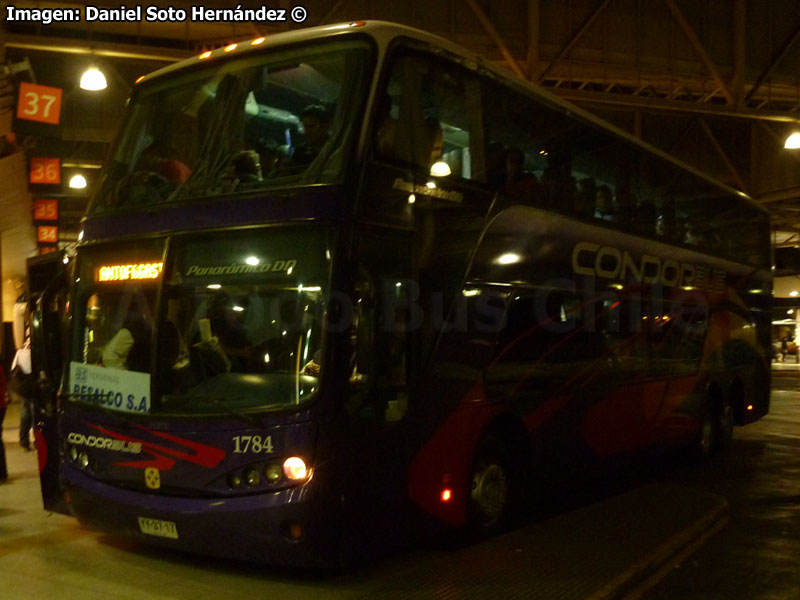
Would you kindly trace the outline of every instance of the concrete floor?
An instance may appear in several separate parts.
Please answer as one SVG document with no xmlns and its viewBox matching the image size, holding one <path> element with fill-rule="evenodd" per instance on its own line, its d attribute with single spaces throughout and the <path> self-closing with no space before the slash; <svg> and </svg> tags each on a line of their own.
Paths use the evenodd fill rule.
<svg viewBox="0 0 800 600">
<path fill-rule="evenodd" d="M 106 600 L 257 599 L 403 599 L 502 599 L 555 598 L 570 600 L 599 597 L 644 576 L 651 569 L 661 568 L 674 554 L 695 543 L 723 517 L 727 507 L 723 498 L 672 484 L 657 483 L 532 524 L 480 544 L 449 551 L 424 545 L 345 573 L 311 574 L 169 552 L 82 528 L 75 519 L 42 510 L 36 453 L 23 451 L 18 444 L 19 405 L 10 406 L 3 432 L 10 479 L 0 485 L 0 599 Z"/>
</svg>

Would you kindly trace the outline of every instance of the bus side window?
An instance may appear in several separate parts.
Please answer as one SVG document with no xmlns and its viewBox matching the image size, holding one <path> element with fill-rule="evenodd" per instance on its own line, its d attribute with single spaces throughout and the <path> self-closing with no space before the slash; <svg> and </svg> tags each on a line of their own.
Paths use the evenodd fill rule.
<svg viewBox="0 0 800 600">
<path fill-rule="evenodd" d="M 689 293 L 682 302 L 672 301 L 665 302 L 661 311 L 650 310 L 648 322 L 650 342 L 653 360 L 653 371 L 661 376 L 679 376 L 691 374 L 696 370 L 702 353 L 706 330 L 708 325 L 708 308 L 699 296 L 695 297 Z"/>
<path fill-rule="evenodd" d="M 379 92 L 376 107 L 376 120 L 374 146 L 375 153 L 382 158 L 409 164 L 429 175 L 458 177 L 465 179 L 484 179 L 482 136 L 480 132 L 482 98 L 477 77 L 454 64 L 444 64 L 443 59 L 408 53 L 396 59 L 385 88 Z"/>
</svg>

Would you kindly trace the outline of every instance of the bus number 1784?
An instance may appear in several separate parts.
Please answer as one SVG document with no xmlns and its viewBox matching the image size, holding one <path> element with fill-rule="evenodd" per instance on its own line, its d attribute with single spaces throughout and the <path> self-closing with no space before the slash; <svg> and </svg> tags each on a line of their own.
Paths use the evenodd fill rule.
<svg viewBox="0 0 800 600">
<path fill-rule="evenodd" d="M 231 438 L 234 444 L 233 453 L 239 454 L 246 453 L 250 453 L 259 454 L 264 453 L 268 454 L 275 453 L 271 436 L 263 437 L 259 435 L 242 435 Z"/>
</svg>

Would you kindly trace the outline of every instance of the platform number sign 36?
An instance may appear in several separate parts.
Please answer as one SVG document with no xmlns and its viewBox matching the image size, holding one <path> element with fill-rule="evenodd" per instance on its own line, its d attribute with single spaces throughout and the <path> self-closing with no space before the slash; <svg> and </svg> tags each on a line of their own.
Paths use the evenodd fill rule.
<svg viewBox="0 0 800 600">
<path fill-rule="evenodd" d="M 29 177 L 29 182 L 33 184 L 61 184 L 61 166 L 59 158 L 47 158 L 33 157 L 29 159 L 30 166 Z"/>
<path fill-rule="evenodd" d="M 60 122 L 60 115 L 62 96 L 62 89 L 24 82 L 20 84 L 17 109 L 17 118 L 44 123 L 56 125 Z"/>
</svg>

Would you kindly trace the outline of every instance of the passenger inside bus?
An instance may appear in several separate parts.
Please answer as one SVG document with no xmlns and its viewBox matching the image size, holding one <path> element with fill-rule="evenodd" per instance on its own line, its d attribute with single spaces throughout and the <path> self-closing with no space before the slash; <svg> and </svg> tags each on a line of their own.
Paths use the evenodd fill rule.
<svg viewBox="0 0 800 600">
<path fill-rule="evenodd" d="M 577 182 L 577 193 L 575 197 L 575 202 L 574 211 L 576 215 L 585 218 L 594 216 L 597 193 L 597 186 L 593 177 L 586 177 Z"/>
<path fill-rule="evenodd" d="M 425 119 L 425 136 L 423 142 L 428 150 L 423 152 L 423 156 L 429 156 L 429 162 L 427 166 L 429 167 L 438 161 L 441 161 L 443 156 L 443 131 L 439 121 L 436 117 L 430 116 Z"/>
<path fill-rule="evenodd" d="M 616 221 L 616 213 L 614 205 L 612 190 L 606 185 L 602 185 L 597 188 L 596 195 L 596 200 L 594 212 L 594 218 L 607 221 Z"/>
<path fill-rule="evenodd" d="M 556 209 L 569 210 L 574 204 L 574 200 L 577 190 L 577 184 L 572 173 L 571 156 L 567 153 L 554 150 L 548 154 L 548 166 L 543 170 L 542 183 L 545 189 L 548 204 Z"/>
<path fill-rule="evenodd" d="M 235 185 L 258 183 L 263 180 L 261 163 L 259 153 L 255 150 L 244 150 L 237 153 L 234 157 L 231 164 L 232 171 L 230 178 L 234 181 Z"/>
<path fill-rule="evenodd" d="M 492 141 L 487 145 L 486 154 L 486 179 L 489 186 L 492 190 L 500 190 L 505 185 L 506 175 L 506 152 L 502 142 Z"/>
<path fill-rule="evenodd" d="M 398 120 L 392 116 L 392 97 L 386 92 L 380 102 L 377 113 L 376 122 L 378 124 L 376 136 L 376 148 L 379 155 L 386 158 L 396 158 L 396 140 L 398 128 Z"/>
<path fill-rule="evenodd" d="M 148 146 L 142 151 L 136 164 L 135 171 L 156 173 L 174 185 L 185 183 L 191 173 L 191 169 L 183 159 L 181 151 L 176 146 L 176 142 L 182 138 L 170 132 L 177 128 L 167 126 L 166 131 L 156 134 Z M 172 118 L 179 119 L 178 115 Z"/>
<path fill-rule="evenodd" d="M 219 345 L 227 357 L 230 363 L 229 369 L 235 372 L 247 372 L 248 363 L 253 356 L 256 348 L 265 341 L 266 335 L 261 331 L 264 318 L 263 303 L 257 294 L 253 293 L 241 298 L 235 298 L 225 293 L 221 293 L 213 300 L 208 312 L 208 316 L 213 336 L 219 341 Z"/>
<path fill-rule="evenodd" d="M 102 355 L 103 349 L 108 339 L 107 309 L 104 307 L 98 294 L 92 294 L 87 301 L 86 322 L 86 337 L 84 346 L 85 350 L 84 359 L 87 364 L 98 365 L 102 363 Z"/>
<path fill-rule="evenodd" d="M 149 348 L 152 332 L 152 328 L 140 314 L 129 312 L 122 326 L 103 348 L 102 355 L 102 363 L 105 367 L 144 372 L 149 371 Z"/>
<path fill-rule="evenodd" d="M 180 389 L 190 375 L 189 370 L 189 354 L 178 327 L 173 320 L 167 318 L 160 327 L 158 338 L 159 367 L 158 372 L 162 382 L 161 389 Z"/>
<path fill-rule="evenodd" d="M 506 150 L 505 157 L 505 183 L 502 190 L 513 200 L 524 202 L 536 203 L 541 201 L 543 196 L 543 189 L 538 179 L 535 174 L 524 170 L 525 154 L 517 147 L 511 147 Z"/>
<path fill-rule="evenodd" d="M 299 165 L 305 165 L 310 163 L 314 160 L 326 143 L 330 134 L 330 116 L 327 109 L 321 105 L 310 105 L 303 110 L 300 117 L 304 130 L 304 140 L 300 145 L 296 146 L 292 155 L 292 163 Z"/>
<path fill-rule="evenodd" d="M 279 156 L 278 144 L 274 140 L 267 138 L 259 138 L 254 144 L 254 150 L 258 153 L 262 176 L 267 177 L 274 176 L 274 174 Z"/>
</svg>

